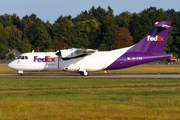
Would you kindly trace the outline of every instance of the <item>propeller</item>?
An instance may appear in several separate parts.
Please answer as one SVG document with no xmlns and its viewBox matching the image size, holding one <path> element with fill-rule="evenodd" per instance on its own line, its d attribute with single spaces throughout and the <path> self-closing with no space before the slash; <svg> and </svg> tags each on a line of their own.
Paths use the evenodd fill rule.
<svg viewBox="0 0 180 120">
<path fill-rule="evenodd" d="M 56 53 L 56 55 L 61 56 L 60 45 L 59 47 L 59 52 Z"/>
<path fill-rule="evenodd" d="M 61 55 L 60 45 L 59 48 L 59 52 L 54 53 L 58 56 L 58 70 L 59 68 L 59 63 Z M 56 49 L 55 48 L 55 50 L 56 50 Z"/>
</svg>

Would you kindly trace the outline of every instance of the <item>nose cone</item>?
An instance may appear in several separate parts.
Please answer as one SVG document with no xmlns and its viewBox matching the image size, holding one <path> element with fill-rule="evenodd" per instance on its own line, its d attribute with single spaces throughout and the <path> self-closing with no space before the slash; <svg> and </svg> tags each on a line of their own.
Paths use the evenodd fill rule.
<svg viewBox="0 0 180 120">
<path fill-rule="evenodd" d="M 13 61 L 12 63 L 11 61 L 8 65 L 9 68 L 14 69 Z"/>
<path fill-rule="evenodd" d="M 10 68 L 14 70 L 16 70 L 16 66 L 15 61 L 13 61 L 9 63 L 8 66 Z"/>
</svg>

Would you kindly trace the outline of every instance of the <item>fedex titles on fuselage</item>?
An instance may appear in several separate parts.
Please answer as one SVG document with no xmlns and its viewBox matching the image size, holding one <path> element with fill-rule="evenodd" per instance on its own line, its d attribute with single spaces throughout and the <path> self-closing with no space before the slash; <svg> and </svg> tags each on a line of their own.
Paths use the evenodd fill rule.
<svg viewBox="0 0 180 120">
<path fill-rule="evenodd" d="M 164 41 L 164 37 L 160 37 L 160 35 L 158 35 L 154 37 L 153 37 L 149 35 L 147 37 L 147 41 Z"/>
<path fill-rule="evenodd" d="M 50 58 L 50 56 L 46 56 L 43 58 L 38 58 L 38 56 L 34 56 L 34 62 L 40 62 L 38 63 L 43 62 L 55 62 L 55 58 Z"/>
</svg>

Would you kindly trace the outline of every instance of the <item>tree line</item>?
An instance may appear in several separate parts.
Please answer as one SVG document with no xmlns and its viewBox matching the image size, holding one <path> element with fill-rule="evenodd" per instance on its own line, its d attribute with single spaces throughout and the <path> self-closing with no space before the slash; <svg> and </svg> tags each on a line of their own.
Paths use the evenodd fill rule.
<svg viewBox="0 0 180 120">
<path fill-rule="evenodd" d="M 21 19 L 15 14 L 12 15 L 8 14 L 0 15 L 0 55 L 9 49 L 16 49 L 23 53 L 24 52 L 28 52 L 32 50 L 39 51 L 52 51 L 57 50 L 60 45 L 61 49 L 74 47 L 81 48 L 89 48 L 103 50 L 109 50 L 121 48 L 130 46 L 137 43 L 149 33 L 154 24 L 158 21 L 172 21 L 172 24 L 165 47 L 164 52 L 173 54 L 175 57 L 180 58 L 180 12 L 173 9 L 165 10 L 154 7 L 150 7 L 138 13 L 131 13 L 127 11 L 123 12 L 118 15 L 113 15 L 113 10 L 109 5 L 106 10 L 100 7 L 95 8 L 93 5 L 90 10 L 83 11 L 73 19 L 70 15 L 66 16 L 61 16 L 51 25 L 49 21 L 45 22 L 39 18 L 38 18 L 36 14 L 26 15 Z"/>
</svg>

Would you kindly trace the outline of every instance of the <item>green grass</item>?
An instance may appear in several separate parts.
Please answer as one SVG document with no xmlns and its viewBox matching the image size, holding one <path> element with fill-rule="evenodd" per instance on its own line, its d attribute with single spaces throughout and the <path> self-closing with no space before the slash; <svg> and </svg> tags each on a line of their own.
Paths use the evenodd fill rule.
<svg viewBox="0 0 180 120">
<path fill-rule="evenodd" d="M 0 119 L 63 119 L 67 120 L 78 119 L 82 120 L 89 119 L 117 119 L 142 120 L 146 119 L 149 120 L 160 119 L 158 120 L 180 119 L 180 79 L 137 79 L 99 78 L 90 78 L 86 77 L 78 78 L 38 78 L 14 77 L 16 78 L 8 77 L 0 77 Z"/>
</svg>

